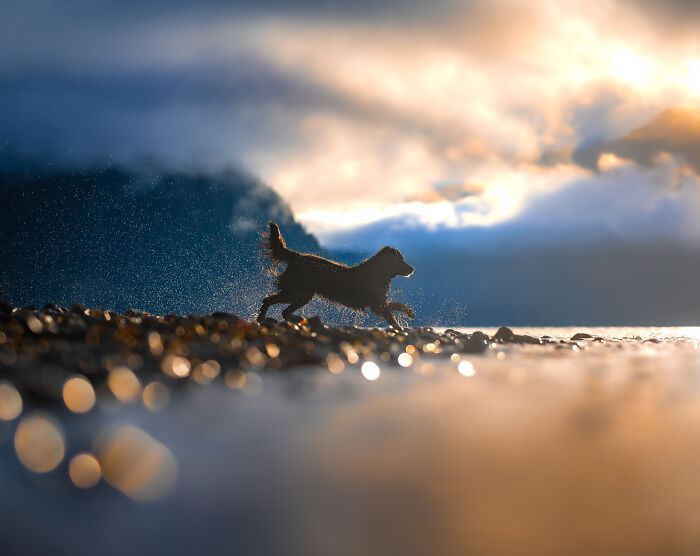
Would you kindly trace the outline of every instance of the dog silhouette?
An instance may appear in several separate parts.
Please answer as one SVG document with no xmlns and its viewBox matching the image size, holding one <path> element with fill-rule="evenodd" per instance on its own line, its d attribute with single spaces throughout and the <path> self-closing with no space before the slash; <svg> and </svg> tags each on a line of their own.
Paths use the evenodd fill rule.
<svg viewBox="0 0 700 556">
<path fill-rule="evenodd" d="M 391 280 L 399 275 L 409 277 L 415 269 L 407 263 L 398 249 L 386 246 L 382 248 L 373 256 L 358 264 L 350 266 L 313 255 L 288 249 L 276 222 L 269 222 L 269 233 L 263 235 L 268 256 L 276 263 L 286 263 L 286 268 L 275 278 L 278 292 L 265 298 L 260 308 L 257 320 L 263 321 L 271 305 L 285 303 L 289 305 L 282 311 L 283 319 L 291 321 L 301 320 L 294 313 L 312 300 L 315 295 L 356 310 L 370 310 L 395 328 L 401 329 L 391 311 L 404 312 L 411 319 L 415 318 L 414 311 L 402 303 L 390 301 L 388 297 Z"/>
</svg>

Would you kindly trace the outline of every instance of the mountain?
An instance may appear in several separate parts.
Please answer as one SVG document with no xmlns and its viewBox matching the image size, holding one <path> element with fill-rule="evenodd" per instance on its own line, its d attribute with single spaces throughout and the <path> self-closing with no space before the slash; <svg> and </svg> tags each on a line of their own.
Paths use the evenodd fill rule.
<svg viewBox="0 0 700 556">
<path fill-rule="evenodd" d="M 250 317 L 270 285 L 270 276 L 260 258 L 260 231 L 265 230 L 269 219 L 278 221 L 291 244 L 310 252 L 322 252 L 318 242 L 299 225 L 282 199 L 266 185 L 245 173 L 234 170 L 216 174 L 172 172 L 128 169 L 110 166 L 78 169 L 53 169 L 46 165 L 4 161 L 0 168 L 0 294 L 12 304 L 40 306 L 48 302 L 69 306 L 74 302 L 122 311 L 132 307 L 154 313 L 200 313 L 224 310 Z"/>
</svg>

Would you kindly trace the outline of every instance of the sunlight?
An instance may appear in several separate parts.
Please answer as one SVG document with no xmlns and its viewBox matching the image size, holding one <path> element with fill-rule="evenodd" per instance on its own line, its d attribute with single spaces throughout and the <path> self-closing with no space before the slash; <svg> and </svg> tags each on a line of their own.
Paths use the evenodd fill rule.
<svg viewBox="0 0 700 556">
<path fill-rule="evenodd" d="M 610 73 L 616 78 L 624 82 L 640 87 L 645 87 L 648 83 L 650 71 L 650 67 L 652 63 L 651 59 L 641 57 L 627 49 L 621 49 L 612 59 L 609 69 Z"/>
<path fill-rule="evenodd" d="M 369 381 L 375 381 L 380 377 L 381 371 L 378 365 L 372 361 L 367 361 L 362 364 L 361 368 L 361 372 L 365 379 Z"/>
<path fill-rule="evenodd" d="M 683 64 L 688 70 L 688 88 L 690 93 L 696 95 L 700 95 L 700 60 L 694 59 L 696 60 L 688 60 Z"/>
<path fill-rule="evenodd" d="M 700 327 L 681 327 L 678 331 L 681 336 L 685 336 L 691 338 L 700 339 Z"/>
<path fill-rule="evenodd" d="M 603 153 L 599 156 L 598 163 L 598 167 L 603 171 L 612 169 L 620 167 L 625 165 L 625 161 L 618 157 L 612 153 Z"/>
</svg>

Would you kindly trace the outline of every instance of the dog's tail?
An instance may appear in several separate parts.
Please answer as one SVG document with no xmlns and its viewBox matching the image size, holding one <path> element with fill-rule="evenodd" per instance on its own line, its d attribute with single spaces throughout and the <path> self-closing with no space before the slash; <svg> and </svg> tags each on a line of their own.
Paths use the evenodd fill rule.
<svg viewBox="0 0 700 556">
<path fill-rule="evenodd" d="M 278 225 L 274 222 L 269 222 L 269 233 L 265 235 L 266 242 L 265 246 L 270 257 L 274 261 L 281 263 L 288 263 L 297 259 L 300 255 L 299 253 L 287 248 L 284 239 L 281 234 Z"/>
</svg>

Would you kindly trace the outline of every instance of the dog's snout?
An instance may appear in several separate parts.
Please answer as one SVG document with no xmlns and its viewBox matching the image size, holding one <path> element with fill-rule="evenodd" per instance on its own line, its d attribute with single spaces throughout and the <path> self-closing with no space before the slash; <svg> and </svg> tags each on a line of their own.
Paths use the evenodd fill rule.
<svg viewBox="0 0 700 556">
<path fill-rule="evenodd" d="M 410 265 L 406 264 L 406 271 L 402 274 L 406 277 L 410 276 L 414 271 L 416 269 Z"/>
</svg>

